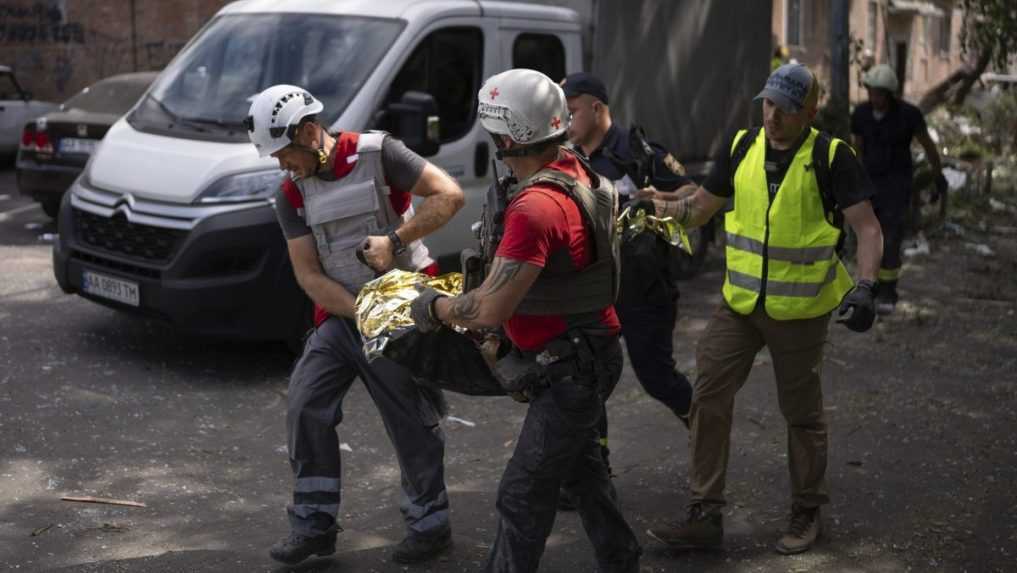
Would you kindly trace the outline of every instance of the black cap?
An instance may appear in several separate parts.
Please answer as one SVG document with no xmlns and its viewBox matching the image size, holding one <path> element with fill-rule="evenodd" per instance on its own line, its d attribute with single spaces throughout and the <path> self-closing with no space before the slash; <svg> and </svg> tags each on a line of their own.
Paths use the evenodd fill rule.
<svg viewBox="0 0 1017 573">
<path fill-rule="evenodd" d="M 578 72 L 569 75 L 565 78 L 563 89 L 566 97 L 573 97 L 584 94 L 588 94 L 602 101 L 605 105 L 609 104 L 607 92 L 605 85 L 601 80 L 592 74 L 587 72 Z"/>
</svg>

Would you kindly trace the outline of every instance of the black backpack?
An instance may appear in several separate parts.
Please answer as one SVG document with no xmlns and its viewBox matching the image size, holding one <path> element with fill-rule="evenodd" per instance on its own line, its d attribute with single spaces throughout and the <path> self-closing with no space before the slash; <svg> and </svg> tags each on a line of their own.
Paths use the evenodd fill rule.
<svg viewBox="0 0 1017 573">
<path fill-rule="evenodd" d="M 829 134 L 819 131 L 813 147 L 811 164 L 804 166 L 806 170 L 814 169 L 827 221 L 833 226 L 841 230 L 841 235 L 837 245 L 839 251 L 844 238 L 843 227 L 843 215 L 836 205 L 836 201 L 833 195 L 829 157 L 829 151 L 832 139 Z M 734 175 L 752 144 L 756 141 L 761 128 L 757 126 L 748 130 L 739 141 L 731 155 L 731 165 L 732 189 Z"/>
</svg>

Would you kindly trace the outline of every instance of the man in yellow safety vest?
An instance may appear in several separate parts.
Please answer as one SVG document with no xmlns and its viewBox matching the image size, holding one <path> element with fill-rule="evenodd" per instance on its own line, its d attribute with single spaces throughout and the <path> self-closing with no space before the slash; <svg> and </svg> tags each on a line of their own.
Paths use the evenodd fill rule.
<svg viewBox="0 0 1017 573">
<path fill-rule="evenodd" d="M 804 65 L 786 64 L 774 71 L 756 100 L 762 100 L 764 129 L 740 130 L 717 158 L 713 173 L 695 193 L 680 200 L 653 201 L 656 214 L 671 216 L 687 227 L 701 225 L 733 198 L 733 207 L 725 216 L 727 270 L 723 298 L 697 348 L 697 375 L 691 409 L 690 462 L 691 499 L 686 521 L 649 530 L 651 536 L 669 545 L 684 549 L 717 546 L 723 541 L 722 509 L 735 395 L 747 379 L 757 352 L 768 346 L 772 358 L 781 411 L 787 422 L 792 505 L 789 527 L 777 543 L 777 552 L 788 554 L 807 551 L 820 532 L 819 507 L 829 501 L 825 476 L 827 457 L 827 427 L 822 400 L 820 372 L 830 315 L 837 309 L 840 322 L 858 333 L 870 329 L 875 316 L 873 290 L 882 251 L 882 235 L 869 201 L 874 191 L 849 145 L 809 127 L 816 113 L 819 89 L 815 77 Z M 837 254 L 841 217 L 852 226 L 858 238 L 858 281 L 854 284 Z"/>
</svg>

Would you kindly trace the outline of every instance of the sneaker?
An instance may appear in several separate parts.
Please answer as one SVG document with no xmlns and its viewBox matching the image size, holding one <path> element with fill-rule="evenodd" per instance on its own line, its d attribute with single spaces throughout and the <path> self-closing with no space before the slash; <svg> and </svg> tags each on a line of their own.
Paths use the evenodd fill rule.
<svg viewBox="0 0 1017 573">
<path fill-rule="evenodd" d="M 694 504 L 689 507 L 687 519 L 684 523 L 671 524 L 647 530 L 649 536 L 675 549 L 705 549 L 716 548 L 722 545 L 723 539 L 723 519 L 719 509 L 707 510 L 700 504 Z"/>
<path fill-rule="evenodd" d="M 394 561 L 403 564 L 413 564 L 422 562 L 432 559 L 447 550 L 452 544 L 451 531 L 447 531 L 443 534 L 435 536 L 414 535 L 405 537 L 396 547 L 392 555 Z"/>
<path fill-rule="evenodd" d="M 269 554 L 272 559 L 290 565 L 297 564 L 313 555 L 326 556 L 334 554 L 336 549 L 337 528 L 333 527 L 325 533 L 315 536 L 307 536 L 291 532 L 290 536 L 270 548 Z"/>
<path fill-rule="evenodd" d="M 792 511 L 788 528 L 776 545 L 776 551 L 781 554 L 788 555 L 801 553 L 810 549 L 820 534 L 820 512 L 818 507 L 809 508 L 798 504 L 793 504 Z"/>
</svg>

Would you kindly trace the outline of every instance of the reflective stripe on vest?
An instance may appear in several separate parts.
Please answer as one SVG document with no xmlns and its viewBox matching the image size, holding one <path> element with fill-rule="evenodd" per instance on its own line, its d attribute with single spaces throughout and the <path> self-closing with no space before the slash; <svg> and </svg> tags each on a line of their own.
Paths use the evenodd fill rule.
<svg viewBox="0 0 1017 573">
<path fill-rule="evenodd" d="M 761 130 L 738 167 L 734 177 L 734 208 L 725 217 L 727 271 L 723 291 L 726 302 L 737 312 L 748 315 L 756 307 L 763 285 L 764 256 L 766 261 L 765 310 L 770 317 L 780 320 L 813 318 L 831 312 L 852 287 L 852 280 L 835 252 L 840 230 L 828 222 L 821 195 L 811 163 L 817 131 L 813 129 L 796 153 L 771 204 L 764 164 L 766 147 L 765 131 Z M 832 162 L 839 140 L 833 138 L 827 160 Z M 742 130 L 732 143 L 732 152 L 747 131 Z"/>
<path fill-rule="evenodd" d="M 359 292 L 362 286 L 374 278 L 374 271 L 356 259 L 356 249 L 368 235 L 381 235 L 413 217 L 412 205 L 400 216 L 394 210 L 389 199 L 390 190 L 385 181 L 381 157 L 382 144 L 386 134 L 381 132 L 366 132 L 359 135 L 357 143 L 356 164 L 351 172 L 337 180 L 329 181 L 316 177 L 299 180 L 296 184 L 304 200 L 304 220 L 310 226 L 314 236 L 320 261 L 325 274 L 339 283 L 354 296 Z M 420 271 L 433 263 L 424 244 L 418 240 L 407 245 L 407 250 L 395 259 L 395 267 L 403 270 Z"/>
</svg>

